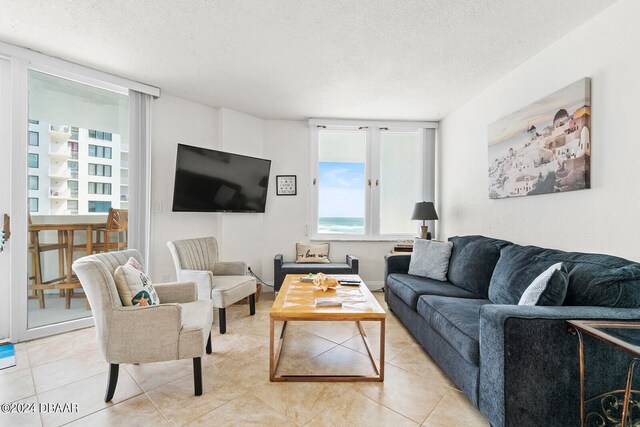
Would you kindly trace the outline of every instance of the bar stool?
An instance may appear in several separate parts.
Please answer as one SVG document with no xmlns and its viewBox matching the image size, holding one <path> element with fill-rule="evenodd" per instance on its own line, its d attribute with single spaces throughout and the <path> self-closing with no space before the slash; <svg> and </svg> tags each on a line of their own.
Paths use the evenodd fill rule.
<svg viewBox="0 0 640 427">
<path fill-rule="evenodd" d="M 114 249 L 119 250 L 128 248 L 128 210 L 124 209 L 118 209 L 110 208 L 106 224 L 105 229 L 101 230 L 96 230 L 96 238 L 93 244 L 93 253 L 104 252 L 109 252 Z M 117 241 L 112 241 L 112 235 L 117 235 Z"/>
<path fill-rule="evenodd" d="M 47 286 L 64 280 L 65 276 L 65 250 L 67 246 L 66 239 L 63 232 L 58 231 L 58 243 L 40 243 L 39 231 L 30 229 L 33 224 L 30 213 L 28 216 L 29 236 L 28 250 L 31 255 L 31 274 L 27 279 L 33 283 L 28 285 L 28 289 L 32 291 L 30 298 L 38 298 L 40 309 L 45 309 L 44 290 Z M 43 279 L 42 270 L 41 253 L 50 251 L 58 251 L 58 272 L 59 277 L 45 281 Z M 64 290 L 61 290 L 61 296 L 64 296 Z"/>
</svg>

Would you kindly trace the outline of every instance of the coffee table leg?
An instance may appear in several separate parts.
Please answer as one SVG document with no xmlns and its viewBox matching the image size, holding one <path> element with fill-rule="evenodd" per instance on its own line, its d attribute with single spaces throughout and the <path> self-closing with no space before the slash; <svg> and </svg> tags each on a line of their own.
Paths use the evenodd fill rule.
<svg viewBox="0 0 640 427">
<path fill-rule="evenodd" d="M 380 361 L 380 381 L 384 381 L 385 358 L 385 319 L 381 319 L 380 324 Z"/>
<path fill-rule="evenodd" d="M 269 372 L 270 381 L 274 380 L 275 369 L 274 364 L 274 320 L 272 317 L 270 320 L 270 338 L 269 357 L 269 361 L 270 365 Z"/>
</svg>

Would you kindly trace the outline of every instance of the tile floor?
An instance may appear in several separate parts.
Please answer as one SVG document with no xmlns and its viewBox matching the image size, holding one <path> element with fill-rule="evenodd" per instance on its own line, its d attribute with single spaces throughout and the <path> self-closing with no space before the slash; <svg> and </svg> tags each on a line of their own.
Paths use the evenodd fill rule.
<svg viewBox="0 0 640 427">
<path fill-rule="evenodd" d="M 385 375 L 385 383 L 269 383 L 268 364 L 269 309 L 273 301 L 273 293 L 262 293 L 255 316 L 249 318 L 247 306 L 234 306 L 227 310 L 227 334 L 217 334 L 217 319 L 213 331 L 213 354 L 203 358 L 204 395 L 197 397 L 193 395 L 192 361 L 188 360 L 138 365 L 126 365 L 120 370 L 119 383 L 112 403 L 104 403 L 103 398 L 107 376 L 107 365 L 98 352 L 93 328 L 73 332 L 16 345 L 17 366 L 0 371 L 0 403 L 77 403 L 77 411 L 70 413 L 52 412 L 16 414 L 0 413 L 0 426 L 119 425 L 205 425 L 228 426 L 267 425 L 290 426 L 455 426 L 488 426 L 488 422 L 456 388 L 392 314 L 388 314 Z M 299 322 L 289 324 L 279 372 L 300 372 L 373 372 L 355 324 L 340 322 L 331 323 Z M 377 352 L 378 325 L 367 325 L 371 343 Z M 375 296 L 384 304 L 381 292 Z"/>
</svg>

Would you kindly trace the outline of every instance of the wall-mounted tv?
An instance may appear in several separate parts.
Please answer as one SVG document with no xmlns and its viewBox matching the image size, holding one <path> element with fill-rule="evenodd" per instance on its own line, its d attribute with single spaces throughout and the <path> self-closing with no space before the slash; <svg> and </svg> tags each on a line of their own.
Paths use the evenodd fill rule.
<svg viewBox="0 0 640 427">
<path fill-rule="evenodd" d="M 237 212 L 264 213 L 267 195 L 271 160 L 264 159 L 186 145 L 178 144 L 173 202 L 173 212 Z"/>
</svg>

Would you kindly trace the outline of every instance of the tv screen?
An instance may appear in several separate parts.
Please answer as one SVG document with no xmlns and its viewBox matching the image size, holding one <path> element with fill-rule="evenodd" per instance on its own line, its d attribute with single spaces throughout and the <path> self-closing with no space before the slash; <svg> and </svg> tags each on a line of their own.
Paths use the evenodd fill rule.
<svg viewBox="0 0 640 427">
<path fill-rule="evenodd" d="M 265 209 L 271 161 L 263 159 L 186 145 L 178 143 L 173 204 L 173 212 L 241 212 L 264 213 Z"/>
</svg>

